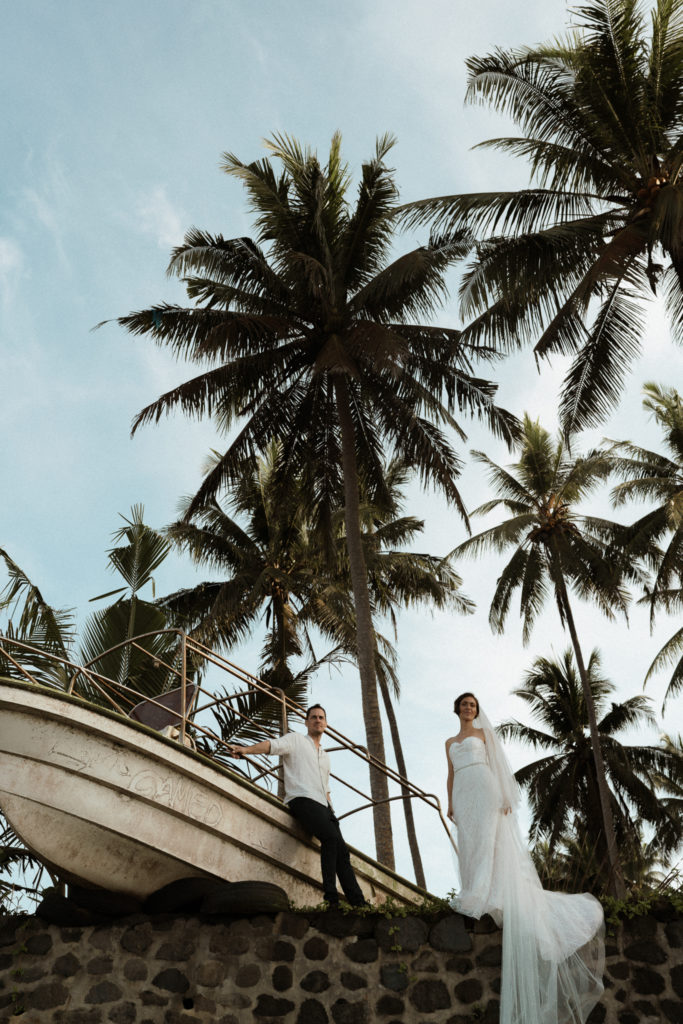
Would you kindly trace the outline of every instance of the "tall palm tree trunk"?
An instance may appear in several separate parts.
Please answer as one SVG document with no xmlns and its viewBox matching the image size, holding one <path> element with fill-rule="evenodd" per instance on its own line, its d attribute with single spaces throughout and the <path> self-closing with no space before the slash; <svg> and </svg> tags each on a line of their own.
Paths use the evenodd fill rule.
<svg viewBox="0 0 683 1024">
<path fill-rule="evenodd" d="M 614 896 L 619 899 L 624 897 L 626 891 L 619 856 L 608 787 L 598 728 L 594 702 L 570 604 L 558 554 L 553 540 L 553 547 L 558 569 L 556 577 L 560 601 L 571 637 L 585 700 L 599 796 L 610 870 L 609 886 Z"/>
<path fill-rule="evenodd" d="M 406 823 L 406 829 L 416 882 L 421 888 L 426 889 L 426 881 L 417 837 L 412 804 L 409 790 L 402 785 L 403 805 Z M 389 690 L 385 680 L 378 676 L 378 681 L 390 730 L 398 771 L 401 776 L 408 778 L 398 726 Z"/>
<path fill-rule="evenodd" d="M 359 503 L 359 483 L 355 447 L 354 427 L 350 411 L 348 388 L 345 378 L 340 374 L 335 381 L 335 402 L 340 425 L 342 445 L 342 463 L 344 484 L 346 541 L 356 616 L 358 663 L 366 739 L 369 755 L 384 763 L 386 759 L 384 747 L 375 669 L 376 644 L 369 597 L 367 571 L 362 545 Z M 392 870 L 395 865 L 387 776 L 370 766 L 370 793 L 374 802 L 373 813 L 377 859 Z"/>
</svg>

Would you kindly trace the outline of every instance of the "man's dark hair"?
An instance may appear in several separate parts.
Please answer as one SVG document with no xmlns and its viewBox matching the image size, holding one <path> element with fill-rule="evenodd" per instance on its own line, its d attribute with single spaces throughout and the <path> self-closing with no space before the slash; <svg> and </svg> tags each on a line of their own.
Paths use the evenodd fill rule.
<svg viewBox="0 0 683 1024">
<path fill-rule="evenodd" d="M 306 712 L 305 719 L 307 720 L 312 710 L 318 708 L 323 711 L 326 718 L 326 713 L 325 709 L 322 705 L 318 704 L 313 704 L 308 708 Z"/>
</svg>

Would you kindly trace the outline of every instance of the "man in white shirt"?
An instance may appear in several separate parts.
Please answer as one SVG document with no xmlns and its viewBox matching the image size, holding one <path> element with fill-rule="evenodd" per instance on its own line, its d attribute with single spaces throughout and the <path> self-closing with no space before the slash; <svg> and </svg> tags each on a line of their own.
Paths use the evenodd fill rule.
<svg viewBox="0 0 683 1024">
<path fill-rule="evenodd" d="M 348 849 L 342 836 L 339 824 L 332 809 L 329 793 L 330 764 L 328 755 L 321 745 L 322 737 L 327 727 L 326 713 L 322 706 L 317 704 L 309 707 L 306 716 L 307 735 L 291 732 L 281 737 L 265 740 L 247 747 L 233 745 L 228 748 L 230 755 L 237 758 L 250 753 L 283 756 L 285 793 L 284 801 L 305 830 L 319 839 L 321 844 L 321 863 L 324 898 L 331 907 L 339 904 L 336 882 L 337 876 L 346 898 L 354 907 L 367 904 L 356 879 L 350 860 Z"/>
</svg>

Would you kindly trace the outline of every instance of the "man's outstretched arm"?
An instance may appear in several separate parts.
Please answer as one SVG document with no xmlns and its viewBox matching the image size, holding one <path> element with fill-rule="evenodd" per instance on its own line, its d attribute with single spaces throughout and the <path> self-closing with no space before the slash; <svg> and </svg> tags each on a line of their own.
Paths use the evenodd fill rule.
<svg viewBox="0 0 683 1024">
<path fill-rule="evenodd" d="M 229 756 L 238 759 L 244 756 L 248 755 L 269 754 L 271 745 L 269 740 L 264 740 L 250 746 L 243 746 L 229 745 L 228 750 Z"/>
</svg>

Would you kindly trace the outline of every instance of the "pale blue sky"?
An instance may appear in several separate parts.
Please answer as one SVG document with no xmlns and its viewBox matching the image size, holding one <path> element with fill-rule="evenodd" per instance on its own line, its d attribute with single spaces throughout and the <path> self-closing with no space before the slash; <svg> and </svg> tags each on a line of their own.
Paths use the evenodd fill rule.
<svg viewBox="0 0 683 1024">
<path fill-rule="evenodd" d="M 466 57 L 502 45 L 533 44 L 563 30 L 566 4 L 553 0 L 511 5 L 502 0 L 301 2 L 192 0 L 60 0 L 4 1 L 0 59 L 5 101 L 0 220 L 1 394 L 3 502 L 0 541 L 55 605 L 76 607 L 82 622 L 89 598 L 110 588 L 104 557 L 119 514 L 141 501 L 150 524 L 159 527 L 173 519 L 178 498 L 197 487 L 205 451 L 218 442 L 210 426 L 174 418 L 129 438 L 130 419 L 144 405 L 189 374 L 165 353 L 111 324 L 92 334 L 94 324 L 165 299 L 183 301 L 181 287 L 164 277 L 169 252 L 192 224 L 231 236 L 250 232 L 241 187 L 218 170 L 225 149 L 248 161 L 263 156 L 262 138 L 285 131 L 324 151 L 334 130 L 342 130 L 345 156 L 356 170 L 385 130 L 399 136 L 392 158 L 404 198 L 526 184 L 525 167 L 470 147 L 506 129 L 488 111 L 463 105 Z M 495 721 L 524 711 L 509 694 L 534 656 L 562 650 L 566 643 L 549 609 L 525 651 L 514 622 L 504 637 L 491 637 L 487 622 L 488 600 L 501 563 L 462 565 L 465 589 L 480 605 L 471 620 L 414 613 L 403 617 L 399 641 L 403 695 L 399 710 L 411 773 L 420 784 L 444 797 L 442 741 L 456 725 L 449 715 L 453 692 L 472 687 L 487 701 Z M 651 640 L 644 611 L 634 609 L 631 629 L 607 627 L 592 609 L 579 615 L 584 647 L 602 646 L 606 671 L 624 697 L 640 691 L 645 668 L 676 623 L 664 621 Z M 640 388 L 646 379 L 683 384 L 681 351 L 672 348 L 660 319 L 654 315 L 645 357 L 630 380 L 628 398 L 603 433 L 659 445 L 658 434 L 640 411 Z M 500 368 L 501 401 L 518 414 L 527 409 L 553 428 L 561 366 L 537 374 L 528 350 Z M 443 553 L 465 538 L 462 525 L 439 499 L 414 490 L 409 510 L 427 519 L 425 547 Z M 333 721 L 345 732 L 361 737 L 356 676 L 347 671 L 315 686 Z M 451 887 L 450 855 L 440 841 L 428 844 L 428 879 L 435 892 Z M 189 565 L 174 558 L 159 572 L 158 593 L 175 589 L 195 578 Z M 481 470 L 468 466 L 461 490 L 470 509 L 487 497 Z M 507 454 L 482 430 L 472 427 L 470 443 L 504 462 Z M 239 654 L 247 668 L 255 668 L 261 637 Z M 671 732 L 682 729 L 681 713 L 672 707 L 664 726 Z M 350 825 L 354 841 L 369 848 L 366 828 Z M 660 710 L 664 678 L 647 688 Z M 438 322 L 458 323 L 454 303 Z M 516 767 L 530 758 L 527 752 L 514 750 Z"/>
</svg>

